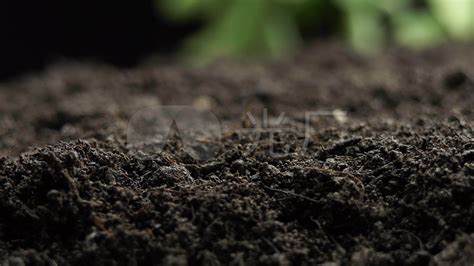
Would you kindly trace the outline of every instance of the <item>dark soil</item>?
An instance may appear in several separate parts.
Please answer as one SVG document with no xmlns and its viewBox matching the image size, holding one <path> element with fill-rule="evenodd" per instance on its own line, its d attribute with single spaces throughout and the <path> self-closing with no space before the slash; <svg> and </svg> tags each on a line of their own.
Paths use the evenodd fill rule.
<svg viewBox="0 0 474 266">
<path fill-rule="evenodd" d="M 227 264 L 240 265 L 310 265 L 322 263 L 365 265 L 473 265 L 474 261 L 474 85 L 474 45 L 448 45 L 421 52 L 394 49 L 374 59 L 362 58 L 335 44 L 315 44 L 314 48 L 283 62 L 252 63 L 220 62 L 201 69 L 151 61 L 135 69 L 124 71 L 101 65 L 70 63 L 59 64 L 42 73 L 0 86 L 0 153 L 6 157 L 0 158 L 0 259 L 7 265 L 180 265 L 184 264 L 211 265 Z M 224 129 L 221 149 L 215 157 L 205 161 L 198 161 L 180 146 L 179 140 L 170 143 L 162 153 L 127 149 L 127 125 L 134 112 L 143 107 L 178 104 L 212 111 L 221 119 Z M 254 127 L 245 114 L 250 111 L 259 121 L 264 107 L 272 121 L 285 111 L 284 130 L 255 138 L 240 131 Z M 305 111 L 345 111 L 348 115 L 317 117 L 311 120 L 312 134 L 305 135 Z"/>
</svg>

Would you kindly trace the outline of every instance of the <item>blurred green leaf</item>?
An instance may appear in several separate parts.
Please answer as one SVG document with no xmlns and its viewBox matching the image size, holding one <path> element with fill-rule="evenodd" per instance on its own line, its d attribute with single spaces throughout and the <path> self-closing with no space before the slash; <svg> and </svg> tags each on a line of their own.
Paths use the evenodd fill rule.
<svg viewBox="0 0 474 266">
<path fill-rule="evenodd" d="M 417 48 L 425 47 L 436 44 L 443 39 L 444 33 L 439 24 L 429 12 L 426 11 L 422 12 L 406 12 L 399 14 L 394 18 L 395 30 L 395 38 L 398 43 Z"/>
<path fill-rule="evenodd" d="M 214 0 L 156 0 L 158 9 L 169 17 L 176 20 L 183 20 L 188 19 L 192 17 L 199 17 L 202 19 L 207 20 L 212 18 L 216 16 L 222 15 L 221 10 L 228 5 L 228 1 Z"/>
<path fill-rule="evenodd" d="M 385 12 L 386 13 L 390 16 L 397 16 L 399 13 L 409 9 L 410 3 L 413 0 L 380 0 L 378 1 L 373 1 L 375 5 L 379 8 L 381 12 Z"/>
<path fill-rule="evenodd" d="M 289 53 L 295 49 L 300 42 L 298 32 L 297 26 L 293 18 L 286 11 L 283 6 L 270 6 L 266 12 L 267 21 L 266 23 L 262 23 L 263 27 L 263 32 L 265 40 L 265 45 L 268 50 L 268 55 L 274 57 L 278 57 Z"/>
<path fill-rule="evenodd" d="M 474 39 L 474 0 L 430 0 L 431 7 L 436 17 L 439 21 L 453 37 L 459 39 L 463 40 Z"/>
<path fill-rule="evenodd" d="M 346 33 L 351 44 L 357 50 L 366 54 L 372 54 L 379 50 L 383 46 L 385 35 L 384 30 L 381 24 L 381 15 L 377 5 L 373 0 L 339 0 L 338 2 L 345 12 L 346 24 Z"/>
<path fill-rule="evenodd" d="M 161 10 L 166 13 L 166 15 L 175 19 L 185 19 L 195 14 L 199 7 L 200 0 L 162 0 L 157 2 Z"/>
<path fill-rule="evenodd" d="M 328 12 L 335 18 L 342 21 L 348 42 L 358 51 L 369 54 L 379 51 L 390 39 L 400 44 L 415 47 L 423 47 L 437 43 L 446 38 L 446 33 L 458 40 L 474 39 L 474 0 L 426 0 L 430 4 L 426 7 L 417 6 L 416 0 L 239 0 L 156 0 L 160 9 L 172 19 L 198 19 L 204 23 L 204 28 L 184 44 L 184 55 L 196 62 L 206 62 L 220 56 L 280 56 L 289 53 L 295 49 L 301 41 L 299 30 L 312 23 L 327 23 L 336 25 L 328 25 L 334 32 L 338 30 L 336 26 L 342 24 L 334 20 L 327 20 Z M 326 20 L 320 18 L 324 16 Z"/>
<path fill-rule="evenodd" d="M 234 56 L 277 56 L 288 53 L 293 50 L 299 41 L 299 36 L 297 32 L 297 27 L 290 12 L 288 12 L 288 1 L 274 2 L 266 0 L 235 0 L 229 2 L 227 7 L 223 9 L 221 15 L 210 21 L 204 30 L 187 42 L 185 50 L 185 56 L 199 62 L 206 62 L 217 57 Z"/>
<path fill-rule="evenodd" d="M 198 60 L 206 60 L 221 56 L 242 55 L 249 54 L 253 51 L 257 53 L 264 48 L 259 49 L 259 39 L 261 36 L 260 14 L 265 6 L 264 0 L 239 0 L 232 2 L 228 8 L 224 10 L 224 14 L 207 26 L 203 31 L 188 42 L 186 49 L 187 54 Z"/>
<path fill-rule="evenodd" d="M 348 15 L 348 26 L 349 40 L 355 49 L 366 54 L 372 54 L 380 50 L 384 44 L 385 35 L 384 30 L 380 22 L 380 18 L 378 14 L 372 11 L 368 10 L 364 12 L 353 12 Z"/>
</svg>

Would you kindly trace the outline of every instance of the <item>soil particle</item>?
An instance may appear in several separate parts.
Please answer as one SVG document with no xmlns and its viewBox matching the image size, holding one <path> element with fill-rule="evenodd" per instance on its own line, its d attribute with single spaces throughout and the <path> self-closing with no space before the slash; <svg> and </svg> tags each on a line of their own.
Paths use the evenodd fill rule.
<svg viewBox="0 0 474 266">
<path fill-rule="evenodd" d="M 447 75 L 444 82 L 446 87 L 450 89 L 457 89 L 461 87 L 465 84 L 469 82 L 470 82 L 470 80 L 468 76 L 464 73 L 459 71 Z"/>
<path fill-rule="evenodd" d="M 467 150 L 462 153 L 462 159 L 466 162 L 473 161 L 474 159 L 474 149 L 470 149 L 472 150 Z"/>
<path fill-rule="evenodd" d="M 466 266 L 471 265 L 474 260 L 474 235 L 462 235 L 457 238 L 454 242 L 450 244 L 438 254 L 434 256 L 431 265 L 461 265 Z"/>
</svg>

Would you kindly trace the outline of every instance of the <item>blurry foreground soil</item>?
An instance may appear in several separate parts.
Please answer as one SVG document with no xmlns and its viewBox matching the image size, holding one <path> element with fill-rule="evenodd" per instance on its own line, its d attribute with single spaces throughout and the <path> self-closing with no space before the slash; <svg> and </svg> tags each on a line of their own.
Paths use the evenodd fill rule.
<svg viewBox="0 0 474 266">
<path fill-rule="evenodd" d="M 105 65 L 70 63 L 59 64 L 42 73 L 0 85 L 0 155 L 0 213 L 0 260 L 6 265 L 141 265 L 152 264 L 175 265 L 191 264 L 202 265 L 311 265 L 319 263 L 366 265 L 472 265 L 474 261 L 474 57 L 474 46 L 449 45 L 421 52 L 393 49 L 378 58 L 362 58 L 335 44 L 318 44 L 293 58 L 282 62 L 253 63 L 220 62 L 204 68 L 188 68 L 178 64 L 149 63 L 132 70 L 118 70 Z M 208 161 L 197 161 L 175 141 L 162 153 L 127 149 L 127 126 L 133 114 L 142 108 L 165 105 L 191 105 L 198 109 L 214 111 L 224 126 L 221 151 Z M 260 122 L 266 109 L 271 122 L 284 113 L 283 130 L 275 133 L 264 132 L 257 138 L 240 133 L 255 126 L 248 113 Z M 306 111 L 321 111 L 329 115 L 312 117 L 310 132 L 305 125 Z"/>
</svg>

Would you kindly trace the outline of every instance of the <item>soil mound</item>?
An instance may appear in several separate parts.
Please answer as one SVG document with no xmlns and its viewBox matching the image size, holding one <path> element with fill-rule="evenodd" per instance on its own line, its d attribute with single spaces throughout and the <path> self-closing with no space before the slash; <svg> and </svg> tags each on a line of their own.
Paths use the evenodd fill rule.
<svg viewBox="0 0 474 266">
<path fill-rule="evenodd" d="M 150 63 L 126 71 L 93 64 L 66 63 L 52 67 L 43 73 L 0 85 L 0 176 L 0 259 L 6 265 L 147 265 L 151 264 L 242 265 L 311 265 L 321 263 L 365 265 L 472 265 L 474 258 L 474 159 L 473 111 L 474 95 L 474 46 L 449 45 L 421 52 L 394 49 L 376 58 L 362 58 L 336 44 L 317 44 L 314 48 L 283 62 L 254 63 L 221 61 L 205 68 L 188 68 L 178 64 Z M 177 135 L 160 151 L 130 149 L 127 142 L 127 126 L 135 113 L 143 107 L 183 105 L 214 113 L 222 123 L 221 149 L 208 160 L 198 160 L 185 148 Z"/>
</svg>

